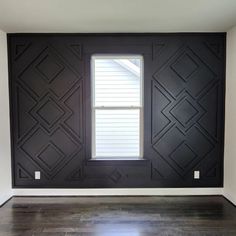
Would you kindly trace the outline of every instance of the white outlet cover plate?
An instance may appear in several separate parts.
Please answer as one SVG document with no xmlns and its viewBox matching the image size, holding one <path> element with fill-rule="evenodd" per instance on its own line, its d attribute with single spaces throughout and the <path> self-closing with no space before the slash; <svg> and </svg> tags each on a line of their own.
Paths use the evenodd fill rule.
<svg viewBox="0 0 236 236">
<path fill-rule="evenodd" d="M 194 171 L 194 179 L 200 179 L 200 171 Z"/>
<path fill-rule="evenodd" d="M 40 179 L 41 178 L 41 174 L 40 171 L 35 171 L 35 179 Z"/>
</svg>

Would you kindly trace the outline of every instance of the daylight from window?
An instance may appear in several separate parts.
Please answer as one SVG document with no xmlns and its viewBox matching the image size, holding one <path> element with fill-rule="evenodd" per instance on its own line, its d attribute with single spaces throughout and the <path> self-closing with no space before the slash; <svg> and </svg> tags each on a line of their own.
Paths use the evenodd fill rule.
<svg viewBox="0 0 236 236">
<path fill-rule="evenodd" d="M 92 91 L 93 95 L 92 110 L 92 128 L 93 132 L 92 137 L 92 150 L 93 158 L 140 158 L 142 155 L 142 91 L 143 71 L 143 60 L 141 56 L 102 56 L 96 55 L 92 57 Z"/>
</svg>

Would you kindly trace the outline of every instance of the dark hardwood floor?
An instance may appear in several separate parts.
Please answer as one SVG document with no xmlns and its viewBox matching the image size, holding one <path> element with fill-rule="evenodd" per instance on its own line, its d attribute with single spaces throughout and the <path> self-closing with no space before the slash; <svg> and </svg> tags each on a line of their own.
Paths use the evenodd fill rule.
<svg viewBox="0 0 236 236">
<path fill-rule="evenodd" d="M 8 236 L 13 235 L 21 235 L 25 236 L 32 235 L 38 236 L 55 235 L 59 236 L 63 235 L 70 236 L 74 235 L 95 236 L 135 236 L 158 235 L 199 235 L 203 236 L 214 235 L 236 235 L 236 208 L 222 197 L 218 196 L 210 197 L 203 197 L 23 197 L 15 197 L 3 206 L 0 210 L 0 235 Z"/>
</svg>

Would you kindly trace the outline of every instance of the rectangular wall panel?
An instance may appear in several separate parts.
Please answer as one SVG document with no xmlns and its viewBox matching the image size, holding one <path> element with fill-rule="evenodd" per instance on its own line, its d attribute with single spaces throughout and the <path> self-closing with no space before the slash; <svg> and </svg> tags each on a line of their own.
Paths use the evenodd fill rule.
<svg viewBox="0 0 236 236">
<path fill-rule="evenodd" d="M 221 187 L 223 182 L 224 102 L 225 74 L 225 33 L 194 33 L 190 34 L 58 34 L 8 34 L 10 88 L 12 151 L 13 185 L 18 188 L 44 187 L 71 188 L 174 187 Z M 144 95 L 143 148 L 143 160 L 92 160 L 92 125 L 91 106 L 92 102 L 91 85 L 91 56 L 99 54 L 111 54 L 142 55 L 144 62 L 144 76 L 143 91 Z M 101 78 L 98 84 L 100 91 L 99 95 L 102 102 L 108 97 L 108 103 L 115 100 L 115 96 L 110 98 L 106 93 L 102 93 L 103 86 L 107 86 L 107 80 Z M 138 128 L 131 125 L 126 131 L 128 136 L 123 135 L 122 140 L 126 142 L 133 141 L 131 132 L 139 132 Z M 100 151 L 107 133 L 99 133 L 105 127 L 98 127 L 98 134 L 100 138 Z M 126 83 L 118 80 L 115 86 L 126 89 Z M 194 171 L 199 171 L 200 179 L 194 179 Z M 107 130 L 117 117 L 113 117 L 113 121 L 106 122 Z M 123 116 L 121 127 L 129 124 Z M 112 143 L 111 150 L 115 150 L 114 142 L 110 139 L 107 143 Z M 35 174 L 40 172 L 40 179 L 35 179 Z M 113 139 L 117 139 L 119 132 L 113 134 Z M 101 118 L 103 114 L 98 114 L 97 120 Z M 135 145 L 131 152 L 137 150 Z"/>
</svg>

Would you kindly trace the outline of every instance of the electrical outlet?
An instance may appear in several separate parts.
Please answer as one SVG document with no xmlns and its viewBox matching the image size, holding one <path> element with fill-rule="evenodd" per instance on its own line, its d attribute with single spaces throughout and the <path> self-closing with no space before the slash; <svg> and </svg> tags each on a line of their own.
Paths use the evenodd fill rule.
<svg viewBox="0 0 236 236">
<path fill-rule="evenodd" d="M 41 172 L 39 171 L 35 171 L 35 179 L 37 180 L 41 179 Z"/>
<path fill-rule="evenodd" d="M 194 179 L 200 179 L 200 171 L 194 171 Z"/>
</svg>

